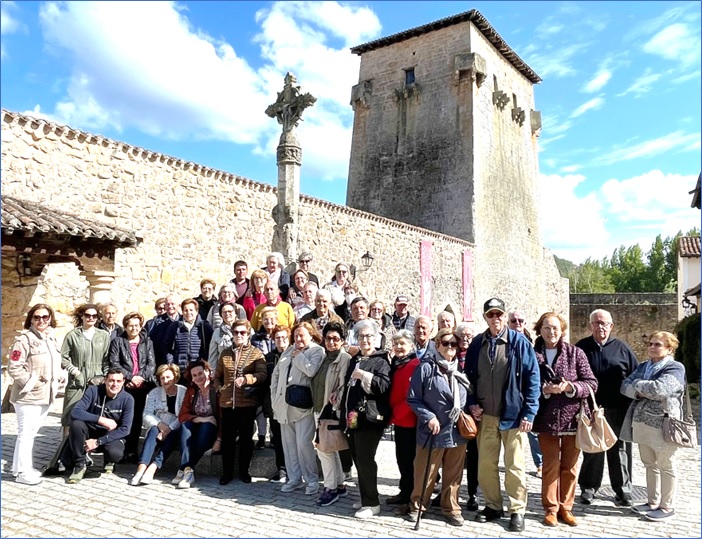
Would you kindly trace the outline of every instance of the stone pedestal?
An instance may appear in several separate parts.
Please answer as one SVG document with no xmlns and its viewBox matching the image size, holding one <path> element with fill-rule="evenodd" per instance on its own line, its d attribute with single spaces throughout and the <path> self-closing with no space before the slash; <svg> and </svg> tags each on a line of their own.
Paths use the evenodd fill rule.
<svg viewBox="0 0 702 539">
<path fill-rule="evenodd" d="M 87 269 L 82 272 L 89 283 L 90 298 L 90 302 L 97 304 L 106 303 L 112 300 L 112 286 L 114 281 L 118 274 L 112 271 L 96 270 L 91 270 Z"/>
</svg>

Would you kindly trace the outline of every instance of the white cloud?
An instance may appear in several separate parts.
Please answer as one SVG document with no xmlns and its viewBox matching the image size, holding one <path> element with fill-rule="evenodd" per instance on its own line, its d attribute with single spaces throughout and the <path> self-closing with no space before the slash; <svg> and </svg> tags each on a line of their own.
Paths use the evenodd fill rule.
<svg viewBox="0 0 702 539">
<path fill-rule="evenodd" d="M 647 68 L 643 75 L 636 79 L 624 92 L 617 94 L 618 97 L 624 96 L 631 93 L 636 97 L 641 97 L 642 95 L 651 91 L 654 83 L 660 79 L 662 75 L 659 73 L 653 73 L 651 68 Z"/>
<path fill-rule="evenodd" d="M 575 118 L 580 116 L 586 112 L 592 110 L 596 110 L 600 108 L 604 105 L 605 101 L 602 97 L 596 97 L 579 106 L 571 113 L 570 118 Z"/>
<path fill-rule="evenodd" d="M 574 61 L 574 57 L 579 53 L 584 51 L 590 44 L 585 43 L 576 43 L 556 48 L 555 46 L 549 45 L 542 49 L 537 45 L 529 46 L 521 51 L 526 61 L 543 79 L 552 75 L 559 78 L 576 74 L 577 70 L 573 67 Z"/>
<path fill-rule="evenodd" d="M 611 78 L 612 74 L 610 70 L 606 69 L 600 69 L 591 80 L 584 85 L 582 91 L 586 93 L 593 93 L 598 91 L 602 89 L 608 82 Z"/>
<path fill-rule="evenodd" d="M 187 10 L 175 2 L 52 2 L 41 5 L 40 18 L 47 47 L 73 64 L 73 71 L 62 97 L 49 115 L 76 128 L 94 130 L 135 128 L 153 136 L 176 139 L 186 138 L 223 140 L 252 146 L 252 150 L 274 155 L 280 127 L 263 113 L 282 88 L 285 71 L 294 71 L 302 88 L 319 98 L 315 106 L 305 112 L 299 131 L 301 140 L 321 146 L 304 150 L 306 171 L 318 170 L 321 177 L 346 178 L 351 134 L 352 111 L 348 103 L 351 86 L 357 82 L 359 58 L 348 51 L 348 44 L 374 38 L 380 30 L 379 20 L 369 9 L 344 6 L 336 2 L 293 2 L 275 3 L 255 15 L 261 31 L 255 38 L 261 49 L 263 65 L 257 69 L 239 55 L 230 43 L 214 38 L 194 27 L 187 17 Z M 326 44 L 333 39 L 344 43 L 338 48 Z"/>
<path fill-rule="evenodd" d="M 0 35 L 8 35 L 17 32 L 21 30 L 26 31 L 26 26 L 19 21 L 13 14 L 12 12 L 17 11 L 16 2 L 10 0 L 0 2 Z M 4 42 L 0 42 L 0 59 L 5 59 L 8 55 Z"/>
<path fill-rule="evenodd" d="M 677 149 L 681 149 L 687 151 L 694 148 L 695 143 L 699 142 L 700 138 L 700 133 L 695 133 L 687 134 L 681 131 L 677 131 L 672 133 L 653 139 L 637 143 L 627 147 L 617 148 L 596 158 L 594 163 L 602 165 L 610 165 L 617 162 L 646 157 L 650 157 Z"/>
<path fill-rule="evenodd" d="M 582 166 L 577 164 L 573 164 L 575 165 L 564 166 L 561 168 L 561 172 L 570 174 L 576 172 L 582 168 Z"/>
<path fill-rule="evenodd" d="M 642 48 L 644 52 L 660 56 L 668 60 L 672 60 L 680 62 L 684 66 L 689 66 L 700 62 L 700 43 L 699 25 L 694 32 L 687 24 L 678 22 L 668 26 L 656 33 Z"/>
</svg>

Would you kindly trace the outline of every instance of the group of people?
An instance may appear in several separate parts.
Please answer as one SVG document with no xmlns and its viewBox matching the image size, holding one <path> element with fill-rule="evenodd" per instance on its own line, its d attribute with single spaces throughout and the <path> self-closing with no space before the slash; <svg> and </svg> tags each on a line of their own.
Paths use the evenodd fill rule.
<svg viewBox="0 0 702 539">
<path fill-rule="evenodd" d="M 508 312 L 502 299 L 492 298 L 484 303 L 483 317 L 488 329 L 474 336 L 472 327 L 445 310 L 436 317 L 410 315 L 407 296 L 397 296 L 391 314 L 380 301 L 369 301 L 352 285 L 347 264 L 337 264 L 332 280 L 323 286 L 310 270 L 311 254 L 303 253 L 292 276 L 284 271 L 279 253 L 271 253 L 264 268 L 249 273 L 246 261 L 235 262 L 234 278 L 215 294 L 215 282 L 203 279 L 200 296 L 180 301 L 172 294 L 156 302 L 156 316 L 147 322 L 139 312 L 129 312 L 118 326 L 115 305 L 83 305 L 75 311 L 75 325 L 59 347 L 51 331 L 57 322 L 49 304 L 31 306 L 22 331 L 10 350 L 8 372 L 13 380 L 11 399 L 19 421 L 12 470 L 17 482 L 32 485 L 42 481 L 32 462 L 33 441 L 62 382 L 66 381 L 63 415 L 64 439 L 43 475 L 70 473 L 68 483 L 81 482 L 95 452 L 103 453 L 106 474 L 121 460 L 138 464 L 130 485 L 149 484 L 173 450 L 180 448 L 180 465 L 172 483 L 183 489 L 195 483 L 194 468 L 208 449 L 222 457 L 222 486 L 233 481 L 235 465 L 242 483 L 251 483 L 250 466 L 255 447 L 264 447 L 269 425 L 282 493 L 304 489 L 305 495 L 318 495 L 319 506 L 329 506 L 347 494 L 346 482 L 355 465 L 360 499 L 354 516 L 364 519 L 381 513 L 376 454 L 386 428 L 393 425 L 396 460 L 400 474 L 399 492 L 384 501 L 398 506 L 394 513 L 414 522 L 431 504 L 439 506 L 449 525 L 464 524 L 458 495 L 465 467 L 469 497 L 466 506 L 480 523 L 505 518 L 498 463 L 503 452 L 510 531 L 523 531 L 527 499 L 525 453 L 528 444 L 542 479 L 541 497 L 545 526 L 578 525 L 573 513 L 577 483 L 582 504 L 591 504 L 601 485 L 606 458 L 617 505 L 627 506 L 652 521 L 674 515 L 676 446 L 662 439 L 662 412 L 681 418 L 685 368 L 672 358 L 678 343 L 674 335 L 660 330 L 649 337 L 649 359 L 640 365 L 628 345 L 612 336 L 611 314 L 599 308 L 590 315 L 592 335 L 572 345 L 563 340 L 568 323 L 556 312 L 544 312 L 534 325 L 533 344 L 522 310 Z M 574 441 L 582 402 L 589 416 L 591 393 L 620 439 L 607 453 L 585 453 L 579 476 L 576 469 L 581 452 Z M 648 503 L 634 506 L 631 482 L 632 442 L 637 443 L 646 472 Z M 478 425 L 476 438 L 462 436 L 457 425 L 468 413 Z M 431 502 L 430 495 L 439 480 L 442 492 Z M 486 503 L 479 512 L 478 486 Z"/>
</svg>

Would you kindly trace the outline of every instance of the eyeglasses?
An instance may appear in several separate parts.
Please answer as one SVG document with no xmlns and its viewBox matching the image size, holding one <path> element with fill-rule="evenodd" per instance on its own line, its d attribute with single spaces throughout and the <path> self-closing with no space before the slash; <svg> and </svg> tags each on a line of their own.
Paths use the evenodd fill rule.
<svg viewBox="0 0 702 539">
<path fill-rule="evenodd" d="M 324 339 L 330 342 L 338 342 L 342 340 L 341 338 L 337 336 L 333 336 L 327 335 Z"/>
<path fill-rule="evenodd" d="M 236 312 L 233 310 L 222 310 L 222 316 L 227 315 L 232 315 Z"/>
<path fill-rule="evenodd" d="M 98 315 L 96 314 L 84 313 L 83 316 L 84 318 L 93 319 L 97 319 L 98 317 Z"/>
<path fill-rule="evenodd" d="M 247 335 L 248 332 L 245 330 L 241 330 L 243 331 L 232 331 L 232 334 L 235 335 Z"/>
<path fill-rule="evenodd" d="M 382 312 L 383 310 L 383 308 L 374 307 L 369 310 L 372 312 Z"/>
<path fill-rule="evenodd" d="M 612 325 L 612 323 L 611 322 L 603 321 L 594 321 L 590 324 L 597 326 L 608 327 Z"/>
<path fill-rule="evenodd" d="M 32 318 L 32 320 L 37 321 L 41 321 L 46 322 L 50 321 L 51 318 L 50 315 L 33 315 Z"/>
<path fill-rule="evenodd" d="M 286 335 L 282 335 L 284 336 L 277 336 L 273 339 L 277 342 L 288 341 L 289 339 L 290 338 Z"/>
<path fill-rule="evenodd" d="M 457 341 L 453 340 L 449 340 L 445 341 L 441 341 L 440 344 L 445 347 L 457 348 L 458 344 Z"/>
<path fill-rule="evenodd" d="M 657 348 L 665 346 L 662 344 L 664 343 L 656 342 L 649 342 L 648 345 L 648 347 L 655 347 Z"/>
<path fill-rule="evenodd" d="M 337 270 L 336 273 L 341 274 L 346 274 L 349 272 L 342 270 Z"/>
<path fill-rule="evenodd" d="M 486 317 L 491 319 L 492 318 L 500 317 L 505 313 L 503 313 L 499 311 L 491 311 L 485 314 Z"/>
<path fill-rule="evenodd" d="M 515 318 L 510 320 L 510 323 L 521 324 L 522 324 L 526 321 L 523 319 L 519 319 Z"/>
<path fill-rule="evenodd" d="M 359 335 L 358 336 L 358 340 L 370 340 L 376 337 L 375 336 L 374 334 L 361 334 Z"/>
<path fill-rule="evenodd" d="M 305 259 L 303 260 L 302 260 L 297 261 L 301 264 L 307 264 L 311 262 L 311 259 Z"/>
</svg>

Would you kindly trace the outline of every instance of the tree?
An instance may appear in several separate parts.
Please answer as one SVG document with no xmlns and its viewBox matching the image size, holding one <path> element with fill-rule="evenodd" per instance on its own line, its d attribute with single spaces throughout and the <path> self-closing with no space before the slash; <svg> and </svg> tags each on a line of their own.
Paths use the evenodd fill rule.
<svg viewBox="0 0 702 539">
<path fill-rule="evenodd" d="M 656 238 L 650 250 L 647 255 L 647 265 L 645 275 L 643 290 L 648 292 L 663 291 L 670 286 L 671 281 L 675 282 L 675 277 L 671 275 L 667 270 L 666 251 L 669 250 L 659 234 Z M 669 242 L 670 238 L 666 238 L 666 242 Z"/>
<path fill-rule="evenodd" d="M 611 268 L 610 273 L 611 281 L 615 288 L 616 292 L 643 292 L 646 276 L 646 266 L 641 248 L 637 243 L 627 249 L 623 245 L 614 251 L 610 263 Z"/>
<path fill-rule="evenodd" d="M 615 289 L 609 275 L 609 266 L 606 257 L 601 261 L 588 259 L 580 265 L 574 268 L 570 275 L 570 293 L 614 293 Z"/>
</svg>

